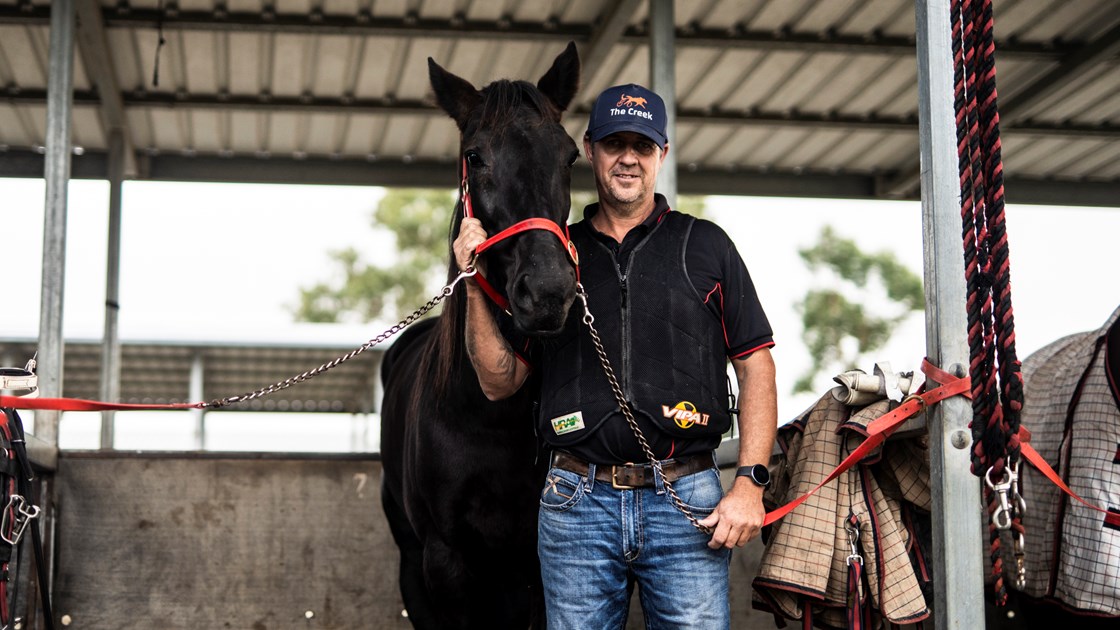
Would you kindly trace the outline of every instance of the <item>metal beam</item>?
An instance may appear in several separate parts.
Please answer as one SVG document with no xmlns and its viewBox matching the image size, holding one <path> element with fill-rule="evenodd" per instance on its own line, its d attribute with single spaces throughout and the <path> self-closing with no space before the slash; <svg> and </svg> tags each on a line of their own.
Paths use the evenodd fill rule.
<svg viewBox="0 0 1120 630">
<path fill-rule="evenodd" d="M 138 174 L 133 146 L 130 139 L 124 105 L 114 71 L 115 67 L 103 23 L 101 8 L 97 0 L 76 0 L 76 9 L 78 21 L 77 39 L 86 72 L 97 91 L 104 135 L 108 138 L 115 132 L 121 134 L 124 178 L 134 178 Z"/>
<path fill-rule="evenodd" d="M 630 19 L 641 4 L 641 0 L 624 0 L 616 3 L 607 3 L 603 14 L 597 18 L 598 26 L 592 34 L 587 44 L 581 48 L 581 62 L 582 68 L 581 85 L 589 85 L 610 52 L 619 41 L 629 23 Z"/>
<path fill-rule="evenodd" d="M 124 172 L 124 141 L 122 131 L 114 129 L 109 135 L 110 148 L 108 158 L 109 200 L 104 329 L 101 347 L 100 380 L 100 401 L 120 402 L 121 355 L 121 347 L 119 335 L 119 302 L 122 200 Z M 115 430 L 115 411 L 108 410 L 101 412 L 100 449 L 105 450 L 113 449 Z"/>
<path fill-rule="evenodd" d="M 1088 135 L 1111 136 L 1120 132 L 1120 128 L 1106 123 L 1098 125 L 1078 125 L 1071 123 L 1040 123 L 1028 120 L 1025 115 L 1033 107 L 1066 87 L 1104 60 L 1116 55 L 1120 48 L 1120 22 L 1099 38 L 1065 53 L 1056 67 L 999 104 L 1001 131 L 1005 133 L 1019 131 L 1036 135 Z M 897 176 L 890 180 L 881 182 L 881 194 L 886 197 L 908 197 L 919 188 L 919 164 L 915 161 L 902 168 Z M 997 45 L 1000 56 L 1004 56 L 1004 51 Z"/>
<path fill-rule="evenodd" d="M 167 11 L 161 22 L 164 30 L 262 32 L 313 35 L 337 35 L 389 37 L 426 37 L 518 41 L 553 41 L 561 43 L 571 40 L 589 42 L 596 32 L 593 24 L 561 23 L 553 20 L 538 22 L 465 20 L 458 17 L 434 19 L 415 16 L 393 17 L 375 17 L 367 12 L 355 14 L 329 14 L 318 11 L 303 14 L 270 12 L 188 11 Z M 880 34 L 843 34 L 833 31 L 796 32 L 789 30 L 752 31 L 738 25 L 729 29 L 686 28 L 677 30 L 678 48 L 730 48 L 756 50 L 792 50 L 802 52 L 910 56 L 915 42 L 911 37 Z M 1076 43 L 1044 41 L 996 41 L 1002 58 L 1057 60 L 1079 48 Z M 155 29 L 162 19 L 159 10 L 130 7 L 125 11 L 112 7 L 104 7 L 103 20 L 107 28 Z M 44 5 L 33 5 L 28 9 L 7 5 L 0 8 L 0 24 L 47 24 L 48 11 Z M 644 46 L 649 36 L 642 24 L 625 29 L 617 41 L 622 44 Z"/>
<path fill-rule="evenodd" d="M 326 114 L 446 117 L 442 110 L 425 101 L 371 98 L 255 95 L 245 94 L 179 94 L 147 92 L 125 94 L 120 98 L 126 109 L 196 109 L 221 111 L 294 112 Z M 676 123 L 693 125 L 714 123 L 741 126 L 804 128 L 916 134 L 918 128 L 916 116 L 896 116 L 844 114 L 837 112 L 766 111 L 757 109 L 743 110 L 691 108 L 677 110 Z M 1002 128 L 1006 133 L 1056 137 L 1120 138 L 1120 126 L 1109 124 L 1050 123 L 1034 121 L 1004 124 Z M 0 92 L 0 102 L 16 105 L 43 105 L 46 98 L 45 90 L 10 88 L 5 92 Z M 77 90 L 73 95 L 75 107 L 94 107 L 100 104 L 98 92 Z M 913 182 L 904 193 L 917 191 L 917 166 L 916 161 L 912 166 Z M 585 106 L 573 109 L 573 115 L 586 115 L 590 112 Z"/>
<path fill-rule="evenodd" d="M 949 0 L 916 0 L 916 20 L 920 127 L 921 185 L 923 227 L 926 330 L 926 353 L 934 364 L 959 377 L 967 375 L 969 360 L 966 330 L 964 263 L 962 253 L 953 87 L 953 58 L 950 43 Z M 969 471 L 971 405 L 960 395 L 941 402 L 927 411 L 932 499 L 934 587 L 934 626 L 936 630 L 970 630 L 984 626 L 984 609 L 979 480 Z"/>
<path fill-rule="evenodd" d="M 197 181 L 239 183 L 311 184 L 401 187 L 456 187 L 453 162 L 434 160 L 414 160 L 410 162 L 386 158 L 372 161 L 311 156 L 301 159 L 284 156 L 261 158 L 253 156 L 224 157 L 213 154 L 200 154 L 190 157 L 174 154 L 142 155 L 141 160 L 152 169 L 147 179 L 154 181 Z M 730 169 L 688 165 L 678 172 L 680 194 L 742 195 L 872 199 L 885 198 L 879 181 L 892 175 L 877 176 L 861 172 L 824 172 L 746 168 Z M 1009 203 L 1107 207 L 1115 207 L 1120 195 L 1120 180 L 1056 180 L 1009 176 L 1004 180 L 1009 191 Z M 43 170 L 43 156 L 36 151 L 10 150 L 0 153 L 0 177 L 41 178 Z M 106 153 L 88 150 L 81 156 L 73 156 L 72 177 L 76 179 L 106 179 L 108 170 Z M 573 173 L 573 188 L 592 192 L 590 170 L 581 165 Z"/>
<path fill-rule="evenodd" d="M 1059 64 L 1041 77 L 999 104 L 1000 121 L 1010 122 L 1023 117 L 1031 108 L 1065 88 L 1097 65 L 1115 56 L 1120 49 L 1120 22 L 1098 38 L 1063 57 Z"/>
<path fill-rule="evenodd" d="M 676 95 L 674 5 L 673 0 L 649 0 L 649 25 L 650 34 L 648 43 L 651 84 L 651 89 L 665 100 L 666 118 L 666 128 L 669 151 L 663 162 L 657 178 L 657 190 L 664 195 L 670 206 L 675 206 L 678 186 L 678 155 L 673 149 L 677 143 L 677 106 Z"/>
<path fill-rule="evenodd" d="M 44 167 L 40 172 L 46 181 L 38 358 L 39 391 L 43 397 L 58 397 L 62 395 L 64 350 L 63 317 L 67 217 L 72 133 L 71 108 L 75 14 L 73 0 L 59 0 L 51 4 L 46 142 Z M 57 446 L 60 411 L 41 411 L 36 413 L 35 434 L 49 444 Z"/>
</svg>

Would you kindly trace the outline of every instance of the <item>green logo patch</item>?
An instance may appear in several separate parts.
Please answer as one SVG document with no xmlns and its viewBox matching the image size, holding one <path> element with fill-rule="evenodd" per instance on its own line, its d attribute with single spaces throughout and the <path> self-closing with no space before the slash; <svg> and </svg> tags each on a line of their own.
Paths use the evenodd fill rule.
<svg viewBox="0 0 1120 630">
<path fill-rule="evenodd" d="M 577 411 L 575 413 L 554 418 L 550 421 L 554 430 L 557 435 L 562 435 L 585 428 L 582 412 Z"/>
</svg>

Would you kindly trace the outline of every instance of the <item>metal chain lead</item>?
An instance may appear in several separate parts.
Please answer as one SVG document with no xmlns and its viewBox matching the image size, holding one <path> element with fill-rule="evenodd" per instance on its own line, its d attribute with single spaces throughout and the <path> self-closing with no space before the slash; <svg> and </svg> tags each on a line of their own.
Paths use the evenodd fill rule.
<svg viewBox="0 0 1120 630">
<path fill-rule="evenodd" d="M 433 298 L 387 330 L 346 354 L 338 357 L 313 369 L 260 389 L 237 396 L 230 396 L 200 404 L 199 407 L 213 409 L 233 404 L 246 402 L 282 390 L 311 379 L 357 356 L 391 337 L 410 325 L 434 308 L 453 293 L 455 286 L 463 279 L 474 275 L 478 272 L 472 265 L 462 272 Z"/>
<path fill-rule="evenodd" d="M 618 404 L 641 448 L 660 478 L 674 505 L 690 522 L 698 530 L 706 534 L 712 534 L 711 528 L 702 525 L 680 498 L 670 482 L 665 478 L 662 468 L 662 464 L 655 456 L 635 418 L 629 404 L 625 398 L 603 346 L 599 335 L 593 324 L 594 318 L 589 309 L 586 291 L 581 283 L 577 282 L 576 291 L 584 309 L 583 323 L 587 326 L 604 372 L 608 380 Z"/>
</svg>

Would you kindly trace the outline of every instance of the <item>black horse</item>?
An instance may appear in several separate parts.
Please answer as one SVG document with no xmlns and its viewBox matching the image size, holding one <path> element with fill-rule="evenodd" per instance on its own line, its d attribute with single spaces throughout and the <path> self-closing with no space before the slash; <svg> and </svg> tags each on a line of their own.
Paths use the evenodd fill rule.
<svg viewBox="0 0 1120 630">
<path fill-rule="evenodd" d="M 465 293 L 460 287 L 446 302 L 440 318 L 409 328 L 387 353 L 381 369 L 385 393 L 382 414 L 383 507 L 401 554 L 400 587 L 409 618 L 416 628 L 519 628 L 543 625 L 544 611 L 536 549 L 536 518 L 544 465 L 533 430 L 531 385 L 508 399 L 492 403 L 482 392 L 464 347 Z M 525 219 L 537 216 L 565 226 L 570 208 L 570 171 L 579 151 L 559 121 L 578 89 L 579 59 L 571 43 L 536 84 L 500 79 L 480 90 L 429 60 L 430 80 L 439 106 L 454 119 L 461 133 L 461 163 L 474 214 L 491 235 Z M 508 316 L 495 306 L 493 311 L 523 335 L 546 336 L 561 330 L 575 296 L 575 272 L 563 241 L 550 232 L 533 229 L 501 241 L 482 254 L 487 281 L 509 299 Z M 462 197 L 451 222 L 450 240 L 456 236 L 464 213 Z M 449 281 L 458 275 L 454 257 L 450 256 Z"/>
</svg>

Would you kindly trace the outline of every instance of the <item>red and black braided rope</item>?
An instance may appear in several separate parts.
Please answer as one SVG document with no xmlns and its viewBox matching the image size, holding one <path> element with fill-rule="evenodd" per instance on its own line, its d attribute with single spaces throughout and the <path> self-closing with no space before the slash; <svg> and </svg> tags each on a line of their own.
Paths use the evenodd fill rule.
<svg viewBox="0 0 1120 630">
<path fill-rule="evenodd" d="M 997 101 L 992 5 L 991 0 L 954 0 L 950 3 L 954 64 L 954 85 L 966 281 L 968 296 L 966 305 L 973 401 L 973 433 L 972 472 L 979 476 L 991 474 L 995 480 L 1003 477 L 1005 467 L 1014 465 L 1020 458 L 1019 426 L 1023 395 L 1020 366 L 1015 349 L 1014 320 L 1011 300 L 1009 254 L 1004 207 L 1003 173 Z M 1006 601 L 999 533 L 990 523 L 990 556 L 997 601 L 1002 605 Z M 989 489 L 985 495 L 990 511 L 998 505 L 998 497 Z M 1016 514 L 1011 527 L 1022 533 L 1022 522 Z"/>
</svg>

